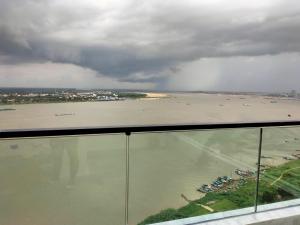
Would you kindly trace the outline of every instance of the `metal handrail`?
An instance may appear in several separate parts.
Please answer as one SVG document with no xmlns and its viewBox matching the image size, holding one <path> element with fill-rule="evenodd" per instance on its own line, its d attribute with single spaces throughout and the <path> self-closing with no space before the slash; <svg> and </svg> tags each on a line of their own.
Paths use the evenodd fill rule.
<svg viewBox="0 0 300 225">
<path fill-rule="evenodd" d="M 11 138 L 34 137 L 58 136 L 77 135 L 100 134 L 125 133 L 128 134 L 133 133 L 152 132 L 175 131 L 202 130 L 224 129 L 237 128 L 254 128 L 275 127 L 279 127 L 300 126 L 300 121 L 265 121 L 261 122 L 244 122 L 222 123 L 191 124 L 178 124 L 156 125 L 127 126 L 109 127 L 81 127 L 59 128 L 33 129 L 14 129 L 0 130 L 0 138 Z"/>
</svg>

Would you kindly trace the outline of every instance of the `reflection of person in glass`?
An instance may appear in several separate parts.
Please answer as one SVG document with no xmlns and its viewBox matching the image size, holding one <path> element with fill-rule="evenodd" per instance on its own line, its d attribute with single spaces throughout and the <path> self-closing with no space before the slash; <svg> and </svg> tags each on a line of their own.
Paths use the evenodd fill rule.
<svg viewBox="0 0 300 225">
<path fill-rule="evenodd" d="M 69 185 L 74 185 L 79 166 L 78 147 L 78 138 L 76 137 L 66 137 L 64 138 L 51 138 L 50 141 L 50 145 L 52 149 L 53 157 L 53 178 L 56 182 L 57 181 L 59 180 L 62 167 L 64 151 L 65 150 L 67 154 L 69 161 L 69 166 L 70 164 L 69 171 L 70 177 L 69 181 Z"/>
</svg>

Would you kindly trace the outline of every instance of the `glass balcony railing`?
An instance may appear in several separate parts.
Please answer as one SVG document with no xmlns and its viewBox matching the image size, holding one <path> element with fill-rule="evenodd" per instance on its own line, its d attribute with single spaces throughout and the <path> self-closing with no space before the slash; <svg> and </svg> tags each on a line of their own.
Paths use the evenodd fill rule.
<svg viewBox="0 0 300 225">
<path fill-rule="evenodd" d="M 253 172 L 252 180 L 247 181 L 255 184 L 255 178 L 258 144 L 258 129 L 240 129 L 230 130 L 202 131 L 172 132 L 154 133 L 133 133 L 130 137 L 130 177 L 129 224 L 137 224 L 142 221 L 145 224 L 157 222 L 161 220 L 171 220 L 183 218 L 189 216 L 195 216 L 232 209 L 249 207 L 254 205 L 255 197 L 255 185 L 253 185 L 247 190 L 247 199 L 243 202 L 239 204 L 230 200 L 231 196 L 223 193 L 227 193 L 235 189 L 238 185 L 242 185 L 241 181 L 235 171 L 239 169 Z M 155 215 L 150 218 L 149 215 Z"/>
<path fill-rule="evenodd" d="M 0 225 L 21 224 L 25 225 L 42 224 L 63 224 L 67 225 L 102 224 L 124 224 L 125 206 L 124 196 L 125 192 L 125 174 L 124 170 L 125 164 L 124 135 L 100 135 L 96 136 L 84 136 L 18 139 L 8 139 L 0 141 Z"/>
<path fill-rule="evenodd" d="M 294 126 L 296 127 L 265 128 L 264 130 L 262 150 L 261 155 L 260 174 L 261 178 L 259 184 L 259 192 L 258 205 L 265 205 L 270 203 L 281 202 L 300 198 L 300 127 Z M 283 204 L 277 204 L 279 207 Z"/>
<path fill-rule="evenodd" d="M 194 222 L 219 218 L 227 215 L 219 212 L 227 212 L 232 216 L 292 205 L 300 203 L 300 142 L 300 122 L 212 125 L 110 128 L 26 131 L 0 131 L 0 225 L 15 224 L 31 225 L 36 224 L 49 224 L 82 225 L 91 224 L 120 225 L 138 225 L 162 223 L 166 221 L 179 220 L 176 224 L 189 224 L 187 217 Z"/>
</svg>

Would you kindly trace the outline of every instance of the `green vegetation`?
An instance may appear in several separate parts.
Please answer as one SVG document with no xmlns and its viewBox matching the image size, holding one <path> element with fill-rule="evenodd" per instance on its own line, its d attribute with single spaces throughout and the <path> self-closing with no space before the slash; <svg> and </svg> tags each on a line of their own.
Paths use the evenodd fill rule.
<svg viewBox="0 0 300 225">
<path fill-rule="evenodd" d="M 14 96 L 1 99 L 0 104 L 1 105 L 23 104 L 45 103 L 55 103 L 74 102 L 83 102 L 90 101 L 94 100 L 90 98 L 89 99 L 81 97 L 73 98 L 68 98 L 64 96 L 52 96 L 48 95 L 50 96 L 38 96 L 30 97 Z"/>
<path fill-rule="evenodd" d="M 13 94 L 5 96 L 5 97 L 0 95 L 0 105 L 24 104 L 45 103 L 55 103 L 76 102 L 81 102 L 104 101 L 113 101 L 124 100 L 125 98 L 129 98 L 133 99 L 144 98 L 148 95 L 143 93 L 129 92 L 119 92 L 121 93 L 114 92 L 104 93 L 92 92 L 90 93 L 84 93 L 86 94 L 78 93 L 69 93 L 47 94 L 43 94 L 23 95 L 19 95 Z"/>
<path fill-rule="evenodd" d="M 241 187 L 235 190 L 224 192 L 212 192 L 208 193 L 202 198 L 191 202 L 187 205 L 178 209 L 166 209 L 155 215 L 150 216 L 137 225 L 143 225 L 160 222 L 190 217 L 203 215 L 211 213 L 237 209 L 254 206 L 256 184 L 255 180 L 249 178 Z M 267 169 L 261 175 L 258 199 L 259 204 L 264 204 L 293 199 L 300 197 L 300 160 L 294 160 L 280 166 Z M 211 212 L 200 205 L 208 206 L 215 211 Z"/>
</svg>

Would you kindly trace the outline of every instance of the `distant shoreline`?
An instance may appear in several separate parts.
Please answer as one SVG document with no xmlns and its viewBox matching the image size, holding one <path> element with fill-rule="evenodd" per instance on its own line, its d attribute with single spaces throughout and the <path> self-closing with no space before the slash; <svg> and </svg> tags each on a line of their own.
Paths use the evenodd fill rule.
<svg viewBox="0 0 300 225">
<path fill-rule="evenodd" d="M 8 105 L 39 104 L 62 103 L 90 102 L 103 102 L 118 101 L 122 101 L 128 99 L 134 99 L 147 98 L 147 94 L 140 92 L 89 92 L 83 93 L 79 92 L 71 93 L 73 92 L 50 93 L 17 93 L 3 94 L 2 95 L 0 91 L 0 105 Z"/>
<path fill-rule="evenodd" d="M 271 103 L 277 103 L 277 100 L 285 100 L 290 101 L 288 100 L 300 101 L 299 98 L 285 96 L 273 95 L 269 95 L 260 93 L 226 92 L 168 92 L 149 92 L 136 91 L 132 92 L 124 92 L 120 93 L 120 98 L 115 100 L 108 100 L 86 99 L 51 99 L 51 101 L 42 98 L 36 99 L 32 101 L 28 101 L 25 97 L 26 101 L 14 100 L 9 102 L 5 102 L 1 101 L 1 94 L 0 97 L 0 107 L 4 106 L 21 105 L 30 105 L 30 104 L 34 105 L 38 104 L 67 103 L 76 103 L 99 102 L 109 102 L 113 101 L 118 102 L 124 100 L 138 100 L 136 99 L 152 100 L 166 98 L 170 98 L 170 97 L 182 94 L 183 95 L 211 95 L 229 97 L 225 100 L 231 100 L 230 97 L 240 97 L 240 99 L 245 99 L 248 97 L 262 97 L 267 100 L 271 100 Z"/>
</svg>

